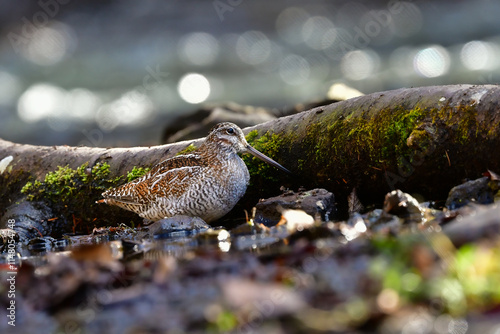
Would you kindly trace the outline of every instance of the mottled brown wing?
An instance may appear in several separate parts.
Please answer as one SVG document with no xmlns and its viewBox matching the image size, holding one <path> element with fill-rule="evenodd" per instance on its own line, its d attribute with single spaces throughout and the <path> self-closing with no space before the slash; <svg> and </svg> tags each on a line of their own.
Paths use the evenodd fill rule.
<svg viewBox="0 0 500 334">
<path fill-rule="evenodd" d="M 191 154 L 187 155 L 177 156 L 163 161 L 154 166 L 147 174 L 140 178 L 118 187 L 107 191 L 103 193 L 103 197 L 127 204 L 134 205 L 139 205 L 146 204 L 154 200 L 155 197 L 162 197 L 179 196 L 186 190 L 190 183 L 189 179 L 194 181 L 201 171 L 207 164 L 197 155 Z"/>
<path fill-rule="evenodd" d="M 103 193 L 102 195 L 105 199 L 109 199 L 126 204 L 135 205 L 141 205 L 147 203 L 147 198 L 143 196 L 147 191 L 147 186 L 146 181 L 145 176 L 130 182 L 118 187 L 110 189 Z"/>
<path fill-rule="evenodd" d="M 159 173 L 148 180 L 148 186 L 151 192 L 151 196 L 158 197 L 178 197 L 188 190 L 189 187 L 193 187 L 194 184 L 198 183 L 199 179 L 203 177 L 203 172 L 206 167 L 198 166 L 185 166 L 169 170 L 168 170 L 163 173 Z"/>
<path fill-rule="evenodd" d="M 205 160 L 197 154 L 187 154 L 185 155 L 181 155 L 170 158 L 163 161 L 155 165 L 150 171 L 147 175 L 151 177 L 165 172 L 171 170 L 182 167 L 193 167 L 197 166 L 204 167 L 208 165 Z"/>
</svg>

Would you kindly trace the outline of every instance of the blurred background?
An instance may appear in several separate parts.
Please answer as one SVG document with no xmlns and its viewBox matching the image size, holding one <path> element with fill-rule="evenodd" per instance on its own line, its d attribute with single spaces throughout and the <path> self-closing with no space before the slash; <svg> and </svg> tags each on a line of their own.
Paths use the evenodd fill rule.
<svg viewBox="0 0 500 334">
<path fill-rule="evenodd" d="M 296 104 L 326 99 L 329 88 L 336 83 L 343 83 L 364 93 L 414 86 L 463 83 L 478 84 L 497 83 L 500 76 L 500 2 L 491 0 L 457 1 L 345 1 L 341 0 L 291 1 L 240 0 L 190 1 L 150 1 L 0 0 L 0 137 L 15 142 L 48 145 L 127 146 L 159 144 L 164 128 L 178 117 L 195 111 L 205 104 L 231 102 L 280 109 L 288 108 Z"/>
</svg>

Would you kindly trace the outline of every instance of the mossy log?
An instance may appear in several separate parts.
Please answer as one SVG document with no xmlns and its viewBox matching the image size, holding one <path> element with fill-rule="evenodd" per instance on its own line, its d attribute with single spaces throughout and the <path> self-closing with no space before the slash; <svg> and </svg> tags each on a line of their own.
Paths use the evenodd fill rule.
<svg viewBox="0 0 500 334">
<path fill-rule="evenodd" d="M 425 199 L 445 201 L 450 188 L 461 183 L 463 179 L 480 177 L 488 169 L 500 172 L 500 85 L 450 85 L 399 89 L 376 93 L 324 106 L 254 127 L 254 135 L 261 142 L 272 141 L 272 156 L 297 174 L 294 185 L 321 186 L 335 193 L 338 200 L 343 201 L 354 187 L 363 202 L 381 204 L 384 194 L 397 188 L 419 195 Z"/>
<path fill-rule="evenodd" d="M 445 199 L 449 189 L 465 178 L 475 178 L 488 169 L 500 171 L 500 113 L 498 109 L 500 98 L 500 87 L 491 85 L 478 86 L 454 85 L 401 89 L 372 94 L 320 107 L 245 129 L 249 143 L 283 165 L 295 174 L 291 177 L 250 157 L 245 157 L 251 174 L 251 183 L 242 204 L 235 209 L 238 216 L 242 217 L 243 208 L 249 209 L 262 197 L 278 194 L 281 185 L 293 188 L 303 186 L 308 188 L 319 187 L 332 191 L 341 202 L 354 187 L 364 203 L 381 203 L 385 192 L 397 188 L 434 200 Z M 137 171 L 137 167 L 149 167 L 162 160 L 199 145 L 201 140 L 152 147 L 112 148 L 69 147 L 65 146 L 43 147 L 0 141 L 0 207 L 5 208 L 28 199 L 37 203 L 41 201 L 51 208 L 54 219 L 48 222 L 50 233 L 76 231 L 88 232 L 95 226 L 112 225 L 142 221 L 138 216 L 121 209 L 95 203 L 103 189 L 123 183 Z M 2 220 L 4 224 L 10 216 L 4 212 Z"/>
</svg>

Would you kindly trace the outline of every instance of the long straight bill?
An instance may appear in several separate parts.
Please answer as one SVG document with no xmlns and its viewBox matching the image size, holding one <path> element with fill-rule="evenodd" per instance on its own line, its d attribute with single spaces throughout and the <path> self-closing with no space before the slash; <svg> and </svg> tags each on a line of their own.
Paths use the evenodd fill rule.
<svg viewBox="0 0 500 334">
<path fill-rule="evenodd" d="M 287 169 L 272 159 L 268 157 L 251 146 L 247 144 L 246 148 L 248 153 L 249 153 L 267 163 L 286 172 L 291 174 L 291 172 Z"/>
</svg>

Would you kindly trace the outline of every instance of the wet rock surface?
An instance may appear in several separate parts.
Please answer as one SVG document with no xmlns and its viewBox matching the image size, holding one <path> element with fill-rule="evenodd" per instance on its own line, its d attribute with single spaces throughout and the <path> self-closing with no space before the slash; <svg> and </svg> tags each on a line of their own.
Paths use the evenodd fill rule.
<svg viewBox="0 0 500 334">
<path fill-rule="evenodd" d="M 500 183 L 499 177 L 495 173 L 488 171 L 484 177 L 474 180 L 468 181 L 451 189 L 446 202 L 446 207 L 451 210 L 454 210 L 473 202 L 480 204 L 490 204 L 494 202 L 494 198 L 499 189 Z"/>
<path fill-rule="evenodd" d="M 334 194 L 324 189 L 312 189 L 314 190 L 296 192 L 288 190 L 281 195 L 259 201 L 256 206 L 255 221 L 263 224 L 269 226 L 277 224 L 280 220 L 282 211 L 286 209 L 298 209 L 302 210 L 312 217 L 319 215 L 321 219 L 327 221 L 334 218 L 336 211 Z"/>
<path fill-rule="evenodd" d="M 443 231 L 451 240 L 455 245 L 461 245 L 479 240 L 483 238 L 489 238 L 497 236 L 500 234 L 500 205 L 496 204 L 487 206 L 479 205 L 474 205 L 471 207 L 459 209 L 455 219 L 451 223 L 444 226 Z"/>
<path fill-rule="evenodd" d="M 192 233 L 209 229 L 211 226 L 206 223 L 201 219 L 197 217 L 191 217 L 179 215 L 171 218 L 166 218 L 155 222 L 149 226 L 148 231 L 149 235 L 157 237 L 166 236 L 170 235 L 177 232 L 182 231 L 187 233 L 191 232 Z"/>
<path fill-rule="evenodd" d="M 410 223 L 420 223 L 423 218 L 423 211 L 419 204 L 417 200 L 410 195 L 402 192 L 401 190 L 395 190 L 386 195 L 383 208 L 384 212 L 392 214 L 404 219 L 405 222 Z"/>
<path fill-rule="evenodd" d="M 387 193 L 382 207 L 363 211 L 358 199 L 348 201 L 353 208 L 347 220 L 336 220 L 332 214 L 336 209 L 333 194 L 324 189 L 285 193 L 257 204 L 256 215 L 243 224 L 231 229 L 209 226 L 197 218 L 178 216 L 158 221 L 148 226 L 132 228 L 127 226 L 96 228 L 88 235 L 65 235 L 61 240 L 39 235 L 18 246 L 21 262 L 17 263 L 16 286 L 16 330 L 33 333 L 56 333 L 66 328 L 87 333 L 129 333 L 182 332 L 201 333 L 246 332 L 313 333 L 352 332 L 395 333 L 411 331 L 417 318 L 436 328 L 455 328 L 466 326 L 471 330 L 491 330 L 495 328 L 500 302 L 496 278 L 500 273 L 500 214 L 498 203 L 487 205 L 469 204 L 456 210 L 430 209 L 428 203 L 420 203 L 411 195 L 399 190 Z M 9 300 L 6 294 L 0 294 L 0 317 L 5 317 Z M 272 221 L 276 225 L 269 227 L 257 218 L 273 211 Z M 449 299 L 449 292 L 453 287 L 461 289 L 461 294 Z M 11 333 L 6 322 L 0 322 L 0 330 Z M 0 266 L 8 266 L 8 256 L 0 260 Z M 6 285 L 0 285 L 0 291 L 6 292 Z M 0 271 L 3 283 L 6 274 Z"/>
<path fill-rule="evenodd" d="M 20 203 L 15 203 L 8 207 L 0 219 L 0 228 L 4 229 L 9 227 L 9 222 L 14 222 L 14 230 L 18 236 L 21 242 L 26 242 L 30 239 L 47 235 L 52 233 L 53 225 L 49 224 L 49 221 L 54 217 L 50 208 L 42 202 L 23 201 Z"/>
</svg>

